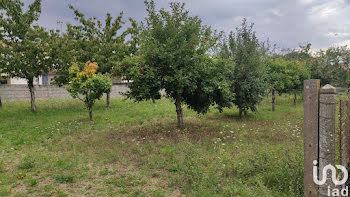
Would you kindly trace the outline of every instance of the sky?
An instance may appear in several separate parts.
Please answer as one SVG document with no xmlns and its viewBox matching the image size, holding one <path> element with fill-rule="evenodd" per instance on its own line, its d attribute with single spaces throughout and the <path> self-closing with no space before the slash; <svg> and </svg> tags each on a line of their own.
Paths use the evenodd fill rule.
<svg viewBox="0 0 350 197">
<path fill-rule="evenodd" d="M 243 18 L 247 18 L 249 22 L 254 23 L 255 30 L 260 40 L 266 40 L 267 38 L 281 49 L 286 48 L 298 48 L 298 46 L 311 42 L 314 50 L 325 49 L 331 46 L 336 46 L 348 44 L 350 47 L 350 0 L 155 0 L 157 7 L 167 9 L 171 1 L 185 2 L 187 11 L 188 9 L 191 15 L 198 15 L 202 20 L 205 25 L 209 25 L 218 30 L 228 33 L 235 30 L 240 24 Z M 103 21 L 107 12 L 111 13 L 114 17 L 118 16 L 120 12 L 124 11 L 124 19 L 131 17 L 135 19 L 139 22 L 146 17 L 146 13 L 144 0 L 43 0 L 42 13 L 38 24 L 51 29 L 65 29 L 65 23 L 75 23 L 73 13 L 67 6 L 71 4 L 88 17 L 96 17 Z M 34 0 L 22 0 L 27 5 Z M 64 23 L 61 28 L 59 21 Z"/>
</svg>

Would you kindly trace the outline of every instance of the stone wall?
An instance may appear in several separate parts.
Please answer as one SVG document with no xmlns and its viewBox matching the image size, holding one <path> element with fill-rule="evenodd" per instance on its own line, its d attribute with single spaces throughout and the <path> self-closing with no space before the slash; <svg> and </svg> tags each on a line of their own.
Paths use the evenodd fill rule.
<svg viewBox="0 0 350 197">
<path fill-rule="evenodd" d="M 26 101 L 30 101 L 30 94 L 27 85 L 0 85 L 0 95 L 1 99 L 3 102 Z M 42 86 L 35 86 L 35 90 L 36 100 L 40 100 L 61 99 L 68 99 L 72 98 L 70 95 L 64 87 L 60 87 L 53 85 L 46 85 Z M 125 83 L 121 84 L 113 85 L 111 95 L 112 99 L 113 98 L 121 97 L 121 93 L 123 92 L 127 92 L 129 89 Z"/>
</svg>

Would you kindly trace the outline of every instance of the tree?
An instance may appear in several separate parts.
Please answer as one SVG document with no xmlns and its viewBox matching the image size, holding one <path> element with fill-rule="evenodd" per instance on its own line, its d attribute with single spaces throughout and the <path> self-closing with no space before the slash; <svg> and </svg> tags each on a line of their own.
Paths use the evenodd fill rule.
<svg viewBox="0 0 350 197">
<path fill-rule="evenodd" d="M 286 53 L 284 56 L 285 59 L 288 60 L 304 61 L 308 61 L 312 56 L 311 54 L 311 50 L 312 44 L 311 43 L 307 43 L 304 45 L 300 45 L 298 50 L 294 49 L 286 49 L 282 50 L 287 52 Z"/>
<path fill-rule="evenodd" d="M 240 27 L 236 29 L 236 33 L 231 32 L 226 45 L 227 46 L 226 55 L 235 65 L 234 71 L 234 75 L 231 76 L 230 81 L 233 81 L 231 89 L 235 96 L 234 97 L 233 102 L 239 109 L 239 116 L 242 117 L 243 112 L 246 113 L 249 109 L 256 112 L 256 105 L 261 101 L 266 89 L 264 59 L 263 50 L 253 30 L 253 24 L 248 25 L 246 19 L 244 19 Z"/>
<path fill-rule="evenodd" d="M 226 67 L 223 61 L 212 56 L 211 52 L 215 47 L 218 37 L 211 29 L 201 24 L 201 20 L 196 16 L 192 17 L 184 8 L 185 4 L 175 3 L 170 3 L 170 12 L 163 9 L 156 11 L 154 1 L 145 1 L 148 13 L 140 37 L 139 50 L 140 62 L 135 56 L 134 60 L 130 60 L 130 65 L 120 65 L 124 72 L 131 73 L 132 82 L 129 87 L 128 97 L 137 101 L 152 99 L 160 99 L 160 91 L 164 90 L 166 95 L 173 100 L 176 108 L 177 118 L 177 127 L 183 130 L 183 112 L 182 105 L 185 104 L 190 108 L 199 113 L 204 113 L 208 111 L 210 105 L 215 104 L 221 109 L 230 105 L 231 98 L 228 84 L 223 73 L 227 71 Z"/>
<path fill-rule="evenodd" d="M 335 86 L 346 87 L 350 78 L 349 66 L 350 62 L 350 49 L 346 46 L 340 47 L 331 47 L 326 50 L 319 50 L 310 67 L 312 77 L 316 77 L 321 79 L 322 84 L 331 84 Z"/>
<path fill-rule="evenodd" d="M 34 78 L 38 77 L 44 73 L 47 73 L 53 66 L 56 60 L 54 43 L 57 37 L 57 32 L 50 31 L 50 33 L 41 27 L 33 24 L 38 19 L 41 12 L 41 0 L 36 0 L 31 4 L 29 6 L 26 12 L 23 11 L 24 4 L 18 0 L 9 0 L 0 2 L 0 39 L 3 43 L 0 47 L 1 56 L 0 57 L 1 72 L 7 74 L 8 77 L 13 77 L 26 78 L 31 97 L 31 111 L 36 112 L 35 97 Z"/>
<path fill-rule="evenodd" d="M 276 91 L 282 93 L 280 92 L 285 92 L 287 87 L 288 87 L 288 84 L 291 84 L 290 79 L 287 74 L 287 64 L 286 62 L 283 58 L 279 57 L 272 60 L 268 60 L 267 67 L 267 81 L 268 87 L 272 94 L 272 111 L 275 111 L 275 107 L 276 101 L 275 95 Z"/>
<path fill-rule="evenodd" d="M 71 42 L 66 43 L 70 46 L 69 54 L 71 58 L 71 61 L 75 61 L 81 63 L 85 62 L 87 59 L 98 62 L 99 64 L 98 72 L 111 76 L 113 67 L 120 61 L 136 52 L 137 39 L 136 38 L 138 31 L 138 25 L 133 19 L 129 19 L 132 25 L 132 26 L 125 31 L 120 33 L 122 27 L 125 22 L 123 20 L 123 12 L 116 18 L 114 20 L 110 13 L 107 13 L 104 25 L 99 19 L 98 21 L 95 17 L 86 19 L 83 13 L 80 12 L 72 6 L 69 7 L 74 11 L 75 19 L 81 24 L 77 25 L 67 24 L 67 30 L 66 39 Z M 107 107 L 110 107 L 110 92 L 105 92 L 107 95 Z M 126 36 L 131 35 L 132 39 L 126 40 Z M 61 80 L 61 84 L 67 83 L 61 78 L 57 81 Z M 63 73 L 68 68 L 63 68 Z"/>
<path fill-rule="evenodd" d="M 350 74 L 348 65 L 350 61 L 350 55 L 349 48 L 346 46 L 331 47 L 325 50 L 321 50 L 317 51 L 313 56 L 311 53 L 311 44 L 309 43 L 305 45 L 301 45 L 299 50 L 290 50 L 283 56 L 288 60 L 293 60 L 306 65 L 309 71 L 312 78 L 320 79 L 322 84 L 331 84 L 335 86 L 347 86 L 350 78 Z"/>
<path fill-rule="evenodd" d="M 297 103 L 297 92 L 302 90 L 303 88 L 303 84 L 304 80 L 310 79 L 310 73 L 305 63 L 305 61 L 287 61 L 287 75 L 289 79 L 287 84 L 286 86 L 287 90 L 292 92 L 294 96 L 294 105 L 298 104 Z"/>
<path fill-rule="evenodd" d="M 111 79 L 108 77 L 99 73 L 96 74 L 98 67 L 97 63 L 93 63 L 89 61 L 85 64 L 83 71 L 76 62 L 70 67 L 69 72 L 69 84 L 66 88 L 73 98 L 77 98 L 82 101 L 83 101 L 89 112 L 89 118 L 91 122 L 93 118 L 92 113 L 93 106 L 96 100 L 100 100 L 104 92 L 110 92 L 112 85 Z"/>
<path fill-rule="evenodd" d="M 275 100 L 276 102 L 275 93 L 276 91 L 280 93 L 291 92 L 294 94 L 294 105 L 296 105 L 297 97 L 297 92 L 303 88 L 303 81 L 310 78 L 309 72 L 304 62 L 293 60 L 287 60 L 282 57 L 277 57 L 272 60 L 269 60 L 267 66 L 267 78 L 268 86 L 272 93 L 272 111 L 275 111 Z"/>
</svg>

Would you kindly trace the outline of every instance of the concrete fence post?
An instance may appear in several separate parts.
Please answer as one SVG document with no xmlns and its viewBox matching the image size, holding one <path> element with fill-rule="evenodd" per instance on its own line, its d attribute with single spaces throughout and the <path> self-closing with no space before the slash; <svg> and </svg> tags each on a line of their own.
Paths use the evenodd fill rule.
<svg viewBox="0 0 350 197">
<path fill-rule="evenodd" d="M 346 114 L 345 131 L 344 129 L 345 134 L 343 134 L 343 142 L 344 146 L 343 150 L 345 153 L 343 160 L 344 161 L 343 165 L 346 167 L 348 167 L 350 160 L 350 100 L 348 100 L 346 104 L 347 104 L 346 109 Z"/>
<path fill-rule="evenodd" d="M 346 139 L 344 134 L 345 134 L 345 114 L 345 104 L 344 100 L 340 100 L 339 105 L 339 135 L 338 133 L 339 139 L 339 163 L 344 166 L 345 166 L 345 143 L 344 143 Z"/>
<path fill-rule="evenodd" d="M 313 162 L 314 160 L 318 161 L 318 138 L 319 118 L 318 120 L 319 112 L 319 100 L 320 80 L 305 80 L 304 83 L 304 97 L 303 95 L 304 101 L 304 197 L 318 197 L 318 185 L 315 184 L 313 180 Z"/>
<path fill-rule="evenodd" d="M 320 91 L 319 122 L 319 177 L 323 177 L 322 169 L 329 164 L 335 166 L 335 138 L 336 116 L 336 90 L 332 85 L 327 85 L 322 87 Z M 335 187 L 331 179 L 332 173 L 329 169 L 327 172 L 327 180 L 325 184 L 319 186 L 319 193 L 321 197 L 328 196 L 328 187 L 330 186 L 331 191 Z"/>
</svg>

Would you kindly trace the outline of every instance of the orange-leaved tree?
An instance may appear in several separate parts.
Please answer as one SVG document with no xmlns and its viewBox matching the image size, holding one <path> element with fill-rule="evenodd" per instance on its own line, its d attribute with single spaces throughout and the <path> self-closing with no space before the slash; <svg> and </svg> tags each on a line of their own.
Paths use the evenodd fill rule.
<svg viewBox="0 0 350 197">
<path fill-rule="evenodd" d="M 102 73 L 97 73 L 98 66 L 96 62 L 87 61 L 83 69 L 75 62 L 69 69 L 69 83 L 66 90 L 70 93 L 73 98 L 77 98 L 82 101 L 83 101 L 89 112 L 89 117 L 92 121 L 92 109 L 95 101 L 101 99 L 101 98 L 105 92 L 110 92 L 112 87 L 112 83 L 111 79 L 107 76 L 100 74 Z"/>
</svg>

